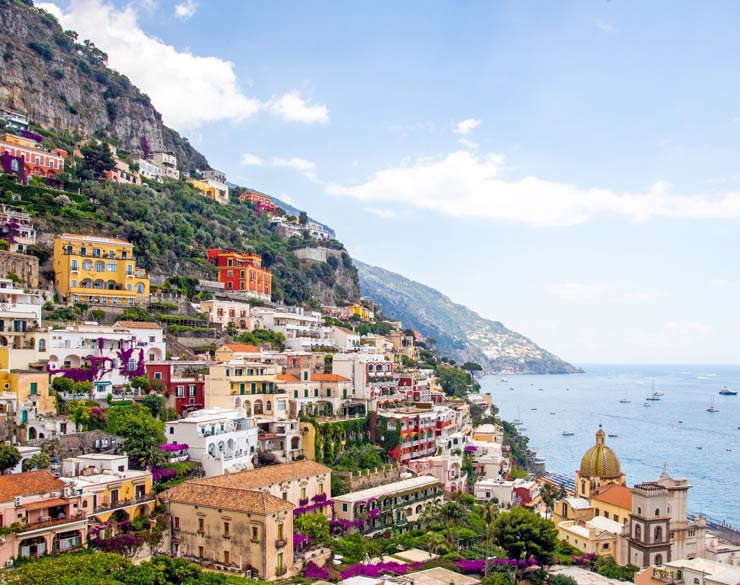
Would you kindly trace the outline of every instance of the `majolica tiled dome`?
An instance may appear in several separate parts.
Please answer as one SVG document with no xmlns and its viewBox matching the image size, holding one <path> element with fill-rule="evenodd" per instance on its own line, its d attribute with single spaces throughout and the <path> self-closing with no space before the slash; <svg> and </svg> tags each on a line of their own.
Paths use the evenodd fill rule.
<svg viewBox="0 0 740 585">
<path fill-rule="evenodd" d="M 583 477 L 615 478 L 621 476 L 621 465 L 619 459 L 612 449 L 605 445 L 606 433 L 600 428 L 596 434 L 596 444 L 585 453 L 581 461 L 580 468 L 580 475 Z"/>
</svg>

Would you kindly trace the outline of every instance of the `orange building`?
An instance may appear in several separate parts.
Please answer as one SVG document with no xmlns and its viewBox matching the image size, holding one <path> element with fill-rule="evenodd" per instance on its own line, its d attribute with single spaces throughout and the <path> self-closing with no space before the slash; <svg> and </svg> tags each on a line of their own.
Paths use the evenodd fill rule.
<svg viewBox="0 0 740 585">
<path fill-rule="evenodd" d="M 226 292 L 243 292 L 254 297 L 270 300 L 272 289 L 271 281 L 272 277 L 271 273 L 262 267 L 262 260 L 259 254 L 246 254 L 214 248 L 210 248 L 207 253 L 208 261 L 218 268 L 218 281 L 224 284 Z"/>
<path fill-rule="evenodd" d="M 239 200 L 242 202 L 248 202 L 252 204 L 255 209 L 269 213 L 274 213 L 277 209 L 277 207 L 268 196 L 252 190 L 246 190 L 239 195 Z"/>
</svg>

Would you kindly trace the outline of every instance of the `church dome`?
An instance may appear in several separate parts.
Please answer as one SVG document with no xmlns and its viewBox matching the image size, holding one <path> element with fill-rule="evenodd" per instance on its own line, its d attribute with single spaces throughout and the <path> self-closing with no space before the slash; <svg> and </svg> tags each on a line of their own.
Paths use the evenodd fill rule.
<svg viewBox="0 0 740 585">
<path fill-rule="evenodd" d="M 600 427 L 596 434 L 596 443 L 584 455 L 581 461 L 580 468 L 580 477 L 618 478 L 621 474 L 621 465 L 619 459 L 613 450 L 605 444 L 606 434 Z"/>
</svg>

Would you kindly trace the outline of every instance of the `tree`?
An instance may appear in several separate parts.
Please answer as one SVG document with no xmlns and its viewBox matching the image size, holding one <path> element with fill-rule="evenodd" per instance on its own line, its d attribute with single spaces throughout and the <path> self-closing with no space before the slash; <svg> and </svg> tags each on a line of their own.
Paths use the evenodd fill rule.
<svg viewBox="0 0 740 585">
<path fill-rule="evenodd" d="M 482 371 L 482 366 L 476 363 L 470 362 L 465 362 L 460 368 L 469 372 L 480 371 Z"/>
<path fill-rule="evenodd" d="M 154 418 L 147 408 L 139 405 L 133 405 L 127 408 L 112 408 L 108 409 L 107 431 L 112 434 L 120 436 L 125 439 L 126 450 L 131 461 L 138 463 L 149 447 L 154 446 L 158 448 L 165 442 L 164 431 L 164 423 Z"/>
<path fill-rule="evenodd" d="M 440 532 L 429 531 L 423 536 L 428 550 L 431 554 L 439 556 L 440 552 L 448 550 L 448 541 L 444 534 Z"/>
<path fill-rule="evenodd" d="M 46 470 L 50 468 L 52 463 L 51 458 L 45 453 L 41 452 L 35 454 L 23 461 L 23 471 Z"/>
<path fill-rule="evenodd" d="M 491 557 L 491 533 L 493 525 L 498 515 L 498 508 L 494 503 L 489 501 L 484 504 L 480 512 L 480 515 L 486 526 L 487 555 Z M 485 569 L 485 575 L 488 576 L 488 562 L 486 562 Z"/>
<path fill-rule="evenodd" d="M 21 456 L 17 448 L 11 445 L 3 443 L 4 444 L 0 444 L 0 473 L 4 474 L 7 471 L 15 467 L 21 461 Z"/>
<path fill-rule="evenodd" d="M 152 393 L 145 396 L 142 401 L 143 406 L 147 408 L 153 417 L 158 417 L 162 411 L 163 403 L 163 398 L 157 394 Z"/>
<path fill-rule="evenodd" d="M 515 507 L 510 512 L 499 515 L 493 524 L 494 542 L 505 550 L 509 558 L 526 560 L 535 559 L 541 566 L 549 563 L 557 544 L 557 530 L 554 523 L 539 516 L 522 507 Z"/>
<path fill-rule="evenodd" d="M 146 469 L 151 469 L 160 465 L 166 461 L 166 457 L 162 451 L 161 446 L 152 444 L 146 446 L 140 453 L 139 458 L 139 462 L 142 467 Z"/>
<path fill-rule="evenodd" d="M 327 517 L 323 514 L 304 514 L 295 519 L 294 524 L 294 530 L 313 539 L 315 543 L 325 544 L 329 542 L 330 538 L 330 529 Z"/>
<path fill-rule="evenodd" d="M 72 393 L 74 389 L 75 383 L 72 379 L 63 377 L 55 377 L 52 382 L 52 389 L 59 393 Z"/>
<path fill-rule="evenodd" d="M 115 169 L 116 164 L 109 146 L 107 143 L 93 140 L 87 143 L 80 149 L 83 156 L 82 168 L 78 173 L 82 179 L 103 179 L 106 172 Z"/>
<path fill-rule="evenodd" d="M 546 504 L 547 512 L 551 515 L 555 501 L 565 497 L 565 491 L 563 488 L 547 482 L 540 487 L 540 494 L 543 502 Z"/>
</svg>

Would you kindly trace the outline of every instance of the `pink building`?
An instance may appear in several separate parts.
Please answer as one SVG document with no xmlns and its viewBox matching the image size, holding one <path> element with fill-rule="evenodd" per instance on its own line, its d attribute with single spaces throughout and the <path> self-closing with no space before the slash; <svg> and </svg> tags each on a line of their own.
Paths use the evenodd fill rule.
<svg viewBox="0 0 740 585">
<path fill-rule="evenodd" d="M 10 475 L 0 476 L 0 526 L 8 528 L 12 527 L 13 531 L 0 541 L 0 566 L 6 567 L 10 559 L 24 556 L 33 557 L 72 550 L 85 546 L 87 539 L 88 523 L 87 516 L 83 509 L 83 496 L 66 486 L 64 482 L 47 471 L 35 471 Z"/>
<path fill-rule="evenodd" d="M 407 462 L 408 469 L 419 475 L 429 475 L 435 477 L 444 487 L 444 491 L 448 493 L 465 492 L 467 478 L 467 474 L 462 469 L 462 456 L 442 455 L 440 456 L 427 457 Z"/>
</svg>

